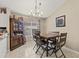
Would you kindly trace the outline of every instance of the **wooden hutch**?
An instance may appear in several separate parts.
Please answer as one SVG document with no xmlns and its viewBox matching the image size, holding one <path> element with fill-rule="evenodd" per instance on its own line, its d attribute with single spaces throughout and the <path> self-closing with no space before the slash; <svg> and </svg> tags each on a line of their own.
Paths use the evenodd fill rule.
<svg viewBox="0 0 79 59">
<path fill-rule="evenodd" d="M 24 44 L 26 41 L 24 34 L 24 25 L 23 18 L 22 17 L 18 17 L 18 19 L 14 18 L 17 16 L 13 15 L 14 16 L 10 17 L 10 49 L 11 51 L 23 45 L 24 45 Z"/>
</svg>

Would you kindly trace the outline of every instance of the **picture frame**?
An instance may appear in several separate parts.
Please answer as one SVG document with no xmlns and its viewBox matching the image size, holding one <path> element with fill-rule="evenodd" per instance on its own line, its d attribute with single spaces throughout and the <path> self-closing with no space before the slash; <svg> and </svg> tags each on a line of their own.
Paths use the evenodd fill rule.
<svg viewBox="0 0 79 59">
<path fill-rule="evenodd" d="M 65 27 L 66 25 L 66 21 L 65 23 L 66 17 L 65 15 L 61 15 L 63 16 L 56 17 L 56 27 Z"/>
</svg>

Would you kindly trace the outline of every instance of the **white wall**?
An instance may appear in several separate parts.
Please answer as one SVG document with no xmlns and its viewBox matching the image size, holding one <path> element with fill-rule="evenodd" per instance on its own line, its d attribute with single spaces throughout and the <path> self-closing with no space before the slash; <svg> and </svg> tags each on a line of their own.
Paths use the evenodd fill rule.
<svg viewBox="0 0 79 59">
<path fill-rule="evenodd" d="M 66 2 L 59 8 L 53 13 L 52 14 L 48 19 L 47 18 L 46 25 L 47 29 L 46 30 L 47 32 L 54 31 L 67 32 L 68 34 L 66 46 L 74 50 L 79 51 L 79 46 L 78 48 L 79 42 L 79 6 L 78 8 L 79 4 L 79 0 L 66 0 Z M 56 27 L 56 22 L 55 21 L 56 17 L 61 16 L 63 15 L 66 15 L 66 27 L 61 28 L 63 27 L 58 28 L 60 27 Z"/>
<path fill-rule="evenodd" d="M 0 27 L 6 27 L 8 22 L 6 21 L 8 21 L 7 16 L 7 14 L 0 14 Z"/>
<path fill-rule="evenodd" d="M 45 27 L 46 25 L 46 19 L 40 19 L 40 30 L 41 34 L 45 33 L 47 31 L 43 30 L 47 28 Z"/>
</svg>

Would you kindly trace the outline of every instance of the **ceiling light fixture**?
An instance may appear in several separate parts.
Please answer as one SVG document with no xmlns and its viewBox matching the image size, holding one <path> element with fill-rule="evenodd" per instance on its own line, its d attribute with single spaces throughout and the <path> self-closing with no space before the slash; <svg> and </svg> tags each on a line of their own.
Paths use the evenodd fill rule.
<svg viewBox="0 0 79 59">
<path fill-rule="evenodd" d="M 42 13 L 44 12 L 40 11 L 41 1 L 39 4 L 37 0 L 35 0 L 35 4 L 34 9 L 31 10 L 29 14 L 33 16 L 42 16 L 44 14 Z"/>
</svg>

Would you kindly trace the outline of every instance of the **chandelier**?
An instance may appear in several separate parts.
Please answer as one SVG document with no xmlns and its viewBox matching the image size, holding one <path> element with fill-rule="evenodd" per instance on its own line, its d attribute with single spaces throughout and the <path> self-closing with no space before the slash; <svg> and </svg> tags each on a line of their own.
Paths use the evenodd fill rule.
<svg viewBox="0 0 79 59">
<path fill-rule="evenodd" d="M 41 1 L 39 4 L 37 0 L 35 0 L 35 4 L 34 9 L 31 10 L 29 14 L 33 16 L 42 16 L 43 14 L 43 13 L 40 9 L 41 5 Z"/>
</svg>

